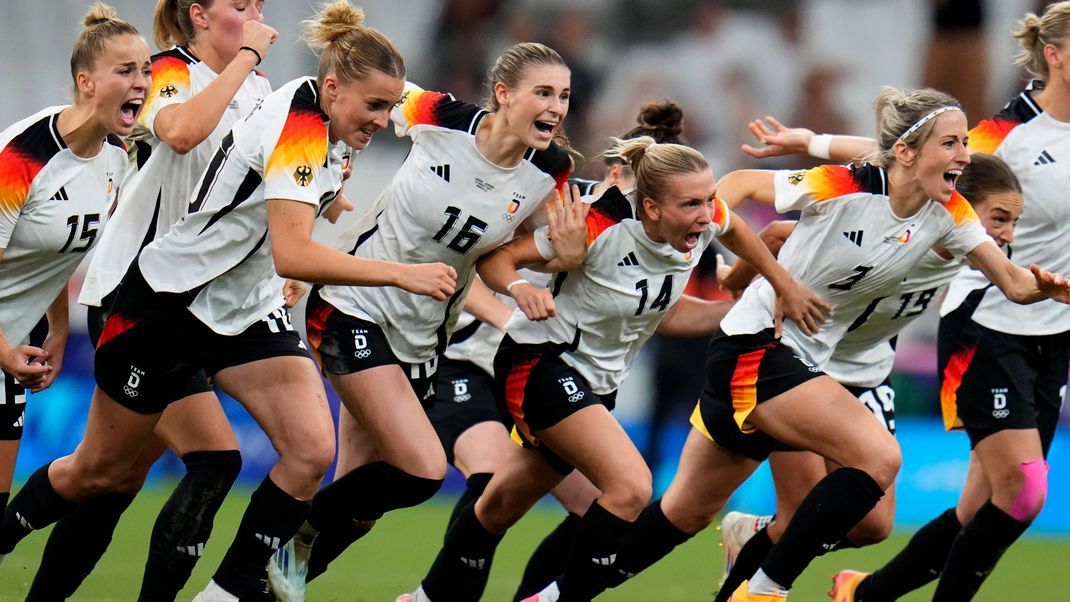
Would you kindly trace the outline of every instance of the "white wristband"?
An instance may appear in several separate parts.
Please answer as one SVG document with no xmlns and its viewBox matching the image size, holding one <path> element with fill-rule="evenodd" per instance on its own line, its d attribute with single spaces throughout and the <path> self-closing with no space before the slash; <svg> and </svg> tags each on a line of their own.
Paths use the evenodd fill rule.
<svg viewBox="0 0 1070 602">
<path fill-rule="evenodd" d="M 530 284 L 530 282 L 523 278 L 520 278 L 510 283 L 506 286 L 507 292 L 511 293 L 513 287 L 520 284 Z"/>
<path fill-rule="evenodd" d="M 807 153 L 813 157 L 824 159 L 830 159 L 830 147 L 834 136 L 827 134 L 817 134 L 812 137 L 808 144 Z"/>
</svg>

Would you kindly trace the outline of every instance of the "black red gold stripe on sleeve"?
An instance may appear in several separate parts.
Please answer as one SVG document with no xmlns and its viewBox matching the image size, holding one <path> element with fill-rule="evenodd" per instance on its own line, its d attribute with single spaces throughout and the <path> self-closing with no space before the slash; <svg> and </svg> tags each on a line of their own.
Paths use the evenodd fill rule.
<svg viewBox="0 0 1070 602">
<path fill-rule="evenodd" d="M 436 110 L 451 99 L 449 95 L 439 92 L 413 89 L 407 93 L 401 108 L 405 120 L 410 127 L 416 125 L 441 125 L 441 117 Z"/>
<path fill-rule="evenodd" d="M 621 221 L 614 217 L 596 205 L 592 205 L 586 217 L 587 235 L 587 244 L 588 246 L 600 235 L 609 228 Z"/>
<path fill-rule="evenodd" d="M 1019 123 L 1015 121 L 1000 119 L 986 119 L 977 124 L 968 134 L 968 148 L 970 152 L 979 152 L 992 155 L 1006 137 Z"/>
<path fill-rule="evenodd" d="M 323 120 L 322 113 L 293 105 L 290 110 L 274 150 L 265 168 L 265 180 L 281 172 L 294 177 L 300 185 L 305 186 L 310 182 L 314 172 L 326 161 L 327 145 L 327 127 Z M 298 176 L 302 174 L 307 174 L 305 180 Z"/>
<path fill-rule="evenodd" d="M 152 63 L 152 79 L 151 90 L 146 101 L 146 105 L 141 113 L 142 117 L 150 115 L 152 105 L 159 101 L 169 99 L 181 94 L 188 94 L 191 84 L 189 66 L 186 61 L 174 56 L 165 54 L 155 57 Z"/>
<path fill-rule="evenodd" d="M 940 393 L 941 409 L 946 431 L 962 427 L 962 423 L 957 414 L 957 392 L 960 387 L 965 373 L 969 367 L 977 350 L 977 345 L 975 344 L 955 351 L 951 356 L 943 370 Z"/>
<path fill-rule="evenodd" d="M 804 173 L 802 182 L 810 192 L 815 201 L 824 201 L 863 191 L 863 187 L 848 167 L 836 165 L 825 165 L 808 170 Z"/>
<path fill-rule="evenodd" d="M 953 192 L 950 199 L 944 206 L 946 210 L 950 213 L 956 224 L 960 224 L 972 221 L 978 221 L 978 218 L 973 208 L 970 204 L 962 195 L 957 192 Z"/>
<path fill-rule="evenodd" d="M 7 213 L 19 213 L 26 202 L 32 182 L 54 153 L 34 143 L 32 137 L 24 134 L 15 137 L 0 153 L 0 209 Z"/>
</svg>

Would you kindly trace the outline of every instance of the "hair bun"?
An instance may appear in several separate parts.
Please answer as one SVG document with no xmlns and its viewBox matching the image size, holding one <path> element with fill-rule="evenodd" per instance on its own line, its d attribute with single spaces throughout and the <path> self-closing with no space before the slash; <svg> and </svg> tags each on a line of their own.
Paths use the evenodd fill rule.
<svg viewBox="0 0 1070 602">
<path fill-rule="evenodd" d="M 363 27 L 365 15 L 363 10 L 350 4 L 347 0 L 338 0 L 322 6 L 313 17 L 303 22 L 304 28 L 303 38 L 312 49 L 321 49 L 325 48 L 337 39 Z"/>
<path fill-rule="evenodd" d="M 657 130 L 673 138 L 679 137 L 682 133 L 683 112 L 680 106 L 674 102 L 666 100 L 658 103 L 650 103 L 642 106 L 638 118 L 638 123 L 643 127 Z"/>
<path fill-rule="evenodd" d="M 88 28 L 118 19 L 118 14 L 115 8 L 100 2 L 96 2 L 90 6 L 84 17 L 83 22 L 84 27 Z"/>
</svg>

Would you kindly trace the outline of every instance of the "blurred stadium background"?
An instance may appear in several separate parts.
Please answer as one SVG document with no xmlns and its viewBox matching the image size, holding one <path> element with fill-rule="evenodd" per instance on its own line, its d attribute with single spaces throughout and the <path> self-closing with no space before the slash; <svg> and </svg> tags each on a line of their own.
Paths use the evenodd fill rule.
<svg viewBox="0 0 1070 602">
<path fill-rule="evenodd" d="M 612 135 L 630 129 L 640 104 L 670 97 L 685 106 L 685 136 L 711 160 L 716 174 L 743 167 L 807 166 L 805 157 L 759 163 L 743 154 L 738 145 L 750 141 L 746 121 L 766 115 L 820 132 L 868 134 L 873 130 L 872 101 L 881 85 L 908 87 L 930 85 L 948 90 L 964 101 L 971 124 L 995 111 L 1020 88 L 1024 76 L 1011 63 L 1016 47 L 1007 31 L 1024 12 L 1043 7 L 1034 0 L 360 0 L 369 24 L 388 34 L 403 51 L 412 81 L 474 101 L 483 96 L 483 75 L 500 51 L 517 41 L 540 40 L 559 50 L 571 64 L 573 93 L 566 129 L 588 160 L 578 173 L 591 179 L 600 176 L 598 155 Z M 905 461 L 898 482 L 898 524 L 919 525 L 954 503 L 967 467 L 968 442 L 963 434 L 944 434 L 938 415 L 935 373 L 936 312 L 932 310 L 901 336 L 895 374 L 897 423 Z M 88 0 L 0 0 L 0 82 L 0 122 L 5 126 L 42 107 L 70 100 L 69 52 Z M 657 337 L 646 349 L 620 396 L 616 412 L 652 465 L 658 491 L 669 483 L 702 375 L 705 341 Z M 31 396 L 16 478 L 25 478 L 35 466 L 72 450 L 81 437 L 92 380 L 92 354 L 72 286 L 72 335 L 61 376 L 51 390 Z M 267 0 L 266 19 L 281 35 L 260 68 L 277 86 L 297 76 L 315 73 L 315 58 L 297 39 L 298 23 L 313 11 L 308 0 Z M 316 230 L 318 239 L 331 241 L 356 220 L 405 157 L 407 145 L 384 131 L 358 161 L 346 193 L 358 208 L 343 224 Z M 1045 510 L 1029 532 L 1066 553 L 1070 533 L 1070 453 L 1065 442 L 1070 418 L 1066 412 L 1052 452 L 1051 492 Z M 244 483 L 257 483 L 275 459 L 270 444 L 238 403 L 224 400 L 242 446 Z M 181 462 L 167 456 L 156 467 L 152 482 L 161 492 L 150 496 L 140 528 L 144 536 L 169 484 L 182 469 Z M 768 474 L 760 473 L 733 499 L 733 506 L 764 512 L 773 508 Z M 112 0 L 121 16 L 135 24 L 151 42 L 152 1 Z M 695 294 L 717 296 L 711 252 L 690 287 Z M 774 216 L 763 209 L 745 208 L 744 215 L 758 228 Z M 461 481 L 454 473 L 440 496 L 455 494 Z M 0 584 L 0 599 L 17 595 Z M 884 545 L 881 554 L 890 556 L 893 544 Z M 119 529 L 130 530 L 132 516 Z"/>
</svg>

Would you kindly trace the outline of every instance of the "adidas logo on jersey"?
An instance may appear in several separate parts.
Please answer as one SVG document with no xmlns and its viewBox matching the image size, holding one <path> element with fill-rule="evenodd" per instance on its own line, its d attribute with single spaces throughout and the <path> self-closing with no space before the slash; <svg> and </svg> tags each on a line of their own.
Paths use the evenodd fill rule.
<svg viewBox="0 0 1070 602">
<path fill-rule="evenodd" d="M 1033 165 L 1037 166 L 1042 165 L 1052 164 L 1056 162 L 1054 158 L 1044 149 L 1034 162 Z"/>
<path fill-rule="evenodd" d="M 255 538 L 269 547 L 273 550 L 278 549 L 281 543 L 279 537 L 275 537 L 259 533 L 255 533 Z"/>
<path fill-rule="evenodd" d="M 50 200 L 58 200 L 65 201 L 69 200 L 69 198 L 64 187 L 61 187 Z"/>
<path fill-rule="evenodd" d="M 433 166 L 429 169 L 438 176 L 445 180 L 446 182 L 450 182 L 450 167 L 449 163 L 444 165 Z"/>
<path fill-rule="evenodd" d="M 853 243 L 860 247 L 862 246 L 863 234 L 863 230 L 859 230 L 855 231 L 843 232 L 844 236 Z"/>
<path fill-rule="evenodd" d="M 634 254 L 634 252 L 629 252 L 617 265 L 620 267 L 629 267 L 638 266 L 638 262 L 637 258 Z"/>
</svg>

